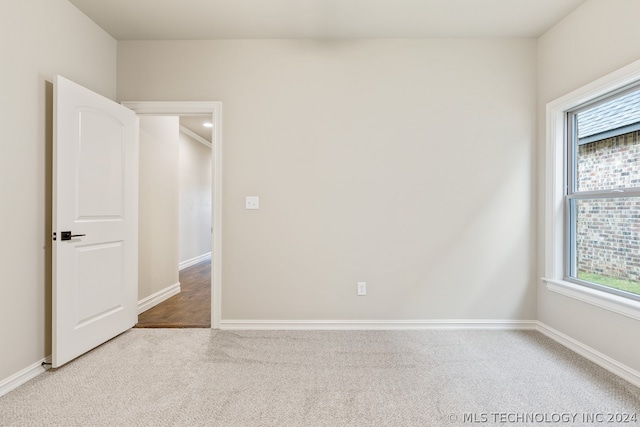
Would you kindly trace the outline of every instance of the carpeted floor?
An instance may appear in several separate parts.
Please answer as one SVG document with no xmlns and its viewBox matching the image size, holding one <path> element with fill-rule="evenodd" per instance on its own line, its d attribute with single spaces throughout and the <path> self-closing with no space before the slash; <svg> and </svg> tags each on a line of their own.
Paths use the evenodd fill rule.
<svg viewBox="0 0 640 427">
<path fill-rule="evenodd" d="M 535 331 L 214 331 L 205 329 L 133 329 L 61 368 L 47 372 L 0 399 L 0 426 L 421 426 L 484 425 L 640 425 L 640 390 Z M 631 422 L 598 423 L 613 413 L 620 422 L 626 415 Z"/>
</svg>

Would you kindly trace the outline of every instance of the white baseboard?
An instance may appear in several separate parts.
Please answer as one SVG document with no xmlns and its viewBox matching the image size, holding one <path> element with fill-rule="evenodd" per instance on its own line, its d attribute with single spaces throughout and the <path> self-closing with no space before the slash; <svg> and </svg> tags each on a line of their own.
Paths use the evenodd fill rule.
<svg viewBox="0 0 640 427">
<path fill-rule="evenodd" d="M 157 305 L 171 297 L 181 292 L 180 281 L 174 284 L 138 301 L 138 315 L 151 308 Z"/>
<path fill-rule="evenodd" d="M 0 397 L 1 397 L 22 385 L 39 375 L 43 373 L 48 369 L 43 363 L 51 363 L 51 356 L 48 357 L 37 362 L 9 377 L 1 381 L 0 382 Z"/>
<path fill-rule="evenodd" d="M 602 353 L 576 340 L 561 332 L 556 330 L 541 322 L 537 321 L 537 330 L 541 333 L 573 351 L 598 365 L 640 388 L 640 372 L 633 369 Z"/>
<path fill-rule="evenodd" d="M 226 330 L 439 330 L 469 330 L 473 329 L 480 330 L 521 330 L 525 329 L 532 330 L 536 329 L 537 322 L 533 320 L 478 320 L 473 319 L 469 320 L 346 320 L 342 321 L 328 320 L 221 320 L 219 329 Z"/>
<path fill-rule="evenodd" d="M 206 260 L 210 260 L 211 258 L 211 252 L 209 252 L 204 254 L 185 261 L 180 262 L 179 265 L 179 270 L 183 270 L 183 269 L 194 265 Z"/>
</svg>

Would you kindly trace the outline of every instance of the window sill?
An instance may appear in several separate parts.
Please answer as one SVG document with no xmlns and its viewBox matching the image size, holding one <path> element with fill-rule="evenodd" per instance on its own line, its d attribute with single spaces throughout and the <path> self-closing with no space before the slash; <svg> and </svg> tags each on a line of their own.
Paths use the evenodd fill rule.
<svg viewBox="0 0 640 427">
<path fill-rule="evenodd" d="M 629 317 L 635 320 L 640 320 L 640 302 L 586 287 L 562 280 L 551 279 L 543 278 L 547 288 L 549 290 L 580 301 L 585 302 L 612 312 Z"/>
</svg>

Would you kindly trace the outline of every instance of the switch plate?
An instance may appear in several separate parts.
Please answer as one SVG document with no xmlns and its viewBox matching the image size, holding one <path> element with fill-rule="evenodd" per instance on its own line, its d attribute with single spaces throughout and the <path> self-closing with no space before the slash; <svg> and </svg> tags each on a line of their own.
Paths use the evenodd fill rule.
<svg viewBox="0 0 640 427">
<path fill-rule="evenodd" d="M 365 296 L 366 294 L 366 282 L 357 282 L 357 295 L 360 296 Z"/>
<path fill-rule="evenodd" d="M 248 209 L 259 209 L 259 197 L 257 196 L 247 196 L 246 199 L 245 203 L 245 208 Z"/>
</svg>

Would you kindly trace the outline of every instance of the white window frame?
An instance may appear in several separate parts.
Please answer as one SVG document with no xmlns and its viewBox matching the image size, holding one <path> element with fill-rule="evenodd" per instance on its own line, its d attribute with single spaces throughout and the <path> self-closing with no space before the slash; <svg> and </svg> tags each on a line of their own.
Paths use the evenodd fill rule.
<svg viewBox="0 0 640 427">
<path fill-rule="evenodd" d="M 546 111 L 545 230 L 545 276 L 543 280 L 549 290 L 640 321 L 640 301 L 613 294 L 567 281 L 565 275 L 567 262 L 565 236 L 565 190 L 567 183 L 566 162 L 565 158 L 566 154 L 567 112 L 596 99 L 629 86 L 640 83 L 640 60 L 639 60 L 547 104 Z"/>
</svg>

